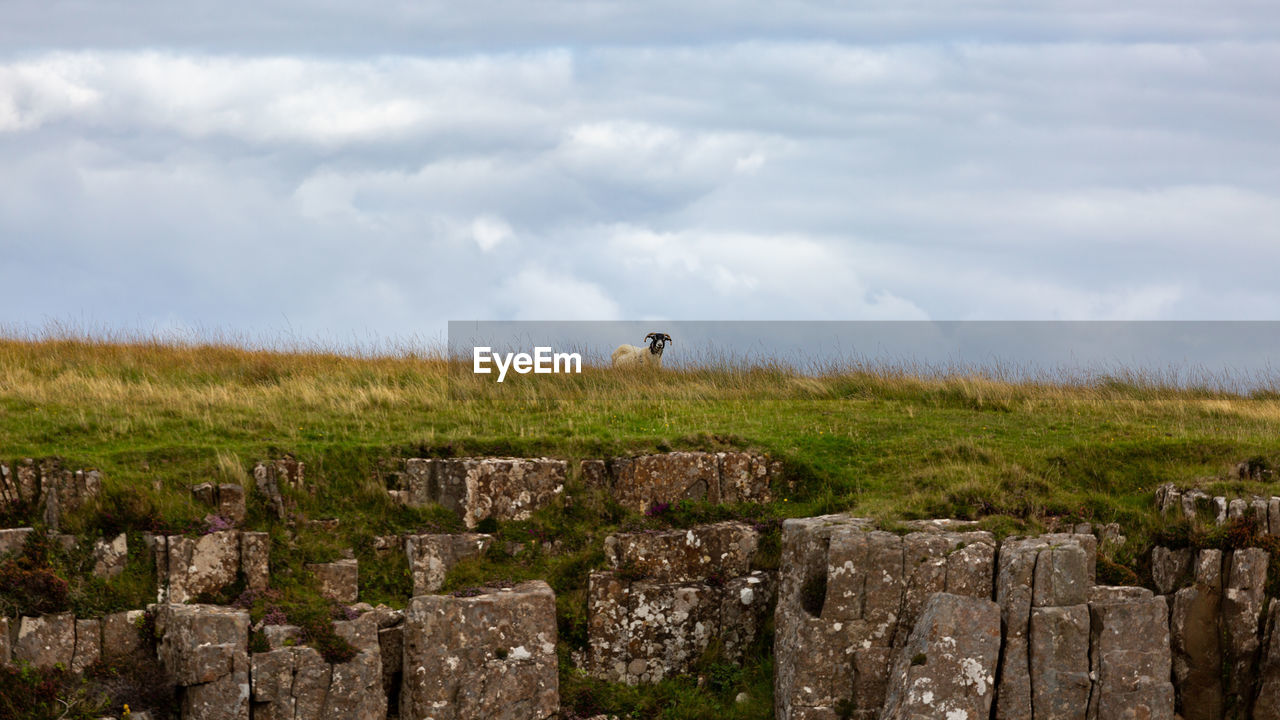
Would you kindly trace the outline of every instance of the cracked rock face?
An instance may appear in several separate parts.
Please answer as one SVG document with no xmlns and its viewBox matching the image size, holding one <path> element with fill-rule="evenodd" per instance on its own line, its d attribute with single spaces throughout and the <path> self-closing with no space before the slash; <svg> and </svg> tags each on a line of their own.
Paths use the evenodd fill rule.
<svg viewBox="0 0 1280 720">
<path fill-rule="evenodd" d="M 436 592 L 443 586 L 448 571 L 461 560 L 483 554 L 492 545 L 493 537 L 486 534 L 464 533 L 460 534 L 436 534 L 410 535 L 405 538 L 405 550 L 411 571 L 414 596 Z"/>
<path fill-rule="evenodd" d="M 995 693 L 995 676 L 1001 638 L 999 605 L 988 599 L 936 593 L 929 598 L 906 642 L 897 650 L 889 680 L 882 720 L 913 720 L 917 718 L 944 718 L 948 720 L 983 720 L 989 717 Z"/>
<path fill-rule="evenodd" d="M 546 582 L 534 581 L 472 597 L 426 595 L 413 598 L 406 610 L 403 631 L 403 681 L 400 702 L 401 718 L 444 720 L 539 720 L 552 717 L 559 711 L 555 605 L 554 595 Z"/>
<path fill-rule="evenodd" d="M 378 622 L 376 614 L 367 613 L 356 620 L 335 622 L 333 630 L 356 648 L 357 655 L 346 663 L 328 664 L 314 648 L 301 646 L 281 647 L 262 653 L 255 653 L 252 658 L 252 712 L 254 720 L 325 720 L 329 718 L 341 718 L 353 720 L 383 720 L 387 713 L 387 701 L 382 682 L 381 650 L 378 643 Z M 300 634 L 300 629 L 283 625 L 280 634 Z"/>
<path fill-rule="evenodd" d="M 935 528 L 902 536 L 877 530 L 872 521 L 839 514 L 784 521 L 777 607 L 775 615 L 775 710 L 778 718 L 837 718 L 842 711 L 859 720 L 876 720 L 884 706 L 892 658 L 908 641 L 916 621 L 936 592 L 988 600 L 992 596 L 995 544 L 989 532 L 949 532 Z"/>
<path fill-rule="evenodd" d="M 168 604 L 158 607 L 156 627 L 161 639 L 156 651 L 161 663 L 179 688 L 182 710 L 183 720 L 249 720 L 250 668 L 248 648 L 249 615 L 247 611 L 217 606 Z"/>
<path fill-rule="evenodd" d="M 1089 601 L 1091 670 L 1094 682 L 1088 705 L 1088 720 L 1126 720 L 1130 718 L 1149 720 L 1173 720 L 1174 690 L 1171 681 L 1171 652 L 1167 600 L 1161 596 L 1154 596 L 1144 588 L 1094 587 Z"/>
<path fill-rule="evenodd" d="M 482 519 L 491 518 L 501 520 L 527 520 L 537 508 L 546 506 L 562 493 L 567 473 L 566 461 L 547 458 L 448 458 L 444 459 L 410 459 L 406 461 L 402 487 L 397 496 L 412 507 L 435 503 L 457 512 L 468 529 L 474 529 Z"/>
<path fill-rule="evenodd" d="M 585 667 L 593 676 L 630 684 L 649 683 L 690 671 L 712 642 L 718 640 L 725 658 L 739 661 L 763 628 L 774 586 L 767 574 L 749 570 L 758 542 L 758 532 L 741 522 L 725 522 L 666 532 L 619 533 L 605 539 L 606 556 L 615 570 L 593 573 L 588 587 L 589 647 Z"/>
<path fill-rule="evenodd" d="M 658 454 L 583 461 L 580 467 L 584 482 L 589 486 L 607 489 L 617 501 L 627 507 L 643 512 L 655 503 L 673 503 L 684 499 L 727 503 L 766 502 L 771 499 L 770 486 L 781 474 L 781 466 L 762 455 L 745 452 L 672 452 Z"/>
</svg>

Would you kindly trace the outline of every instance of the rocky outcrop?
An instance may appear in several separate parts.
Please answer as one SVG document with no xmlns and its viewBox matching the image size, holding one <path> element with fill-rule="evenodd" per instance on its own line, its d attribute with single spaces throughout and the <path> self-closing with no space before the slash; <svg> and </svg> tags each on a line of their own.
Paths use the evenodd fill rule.
<svg viewBox="0 0 1280 720">
<path fill-rule="evenodd" d="M 249 720 L 250 666 L 248 651 L 249 614 L 245 611 L 216 606 L 166 604 L 158 608 L 155 626 L 160 639 L 157 651 L 161 664 L 178 687 L 183 720 Z"/>
<path fill-rule="evenodd" d="M 835 718 L 839 707 L 853 718 L 876 719 L 885 701 L 890 665 L 895 649 L 904 646 L 929 597 L 939 592 L 984 599 L 991 598 L 995 545 L 990 533 L 929 530 L 903 536 L 876 530 L 873 521 L 839 515 L 785 521 L 783 528 L 778 602 L 775 617 L 775 705 L 778 718 Z"/>
<path fill-rule="evenodd" d="M 549 586 L 539 580 L 470 597 L 427 595 L 413 598 L 404 614 L 404 681 L 400 700 L 401 718 L 444 720 L 539 720 L 554 716 L 559 710 L 556 644 L 555 598 Z"/>
<path fill-rule="evenodd" d="M 1152 549 L 1151 562 L 1153 581 L 1159 593 L 1163 595 L 1169 595 L 1189 583 L 1191 579 L 1193 552 L 1191 548 L 1170 549 L 1158 546 Z"/>
<path fill-rule="evenodd" d="M 480 521 L 489 518 L 501 520 L 524 520 L 529 518 L 534 510 L 549 504 L 562 492 L 567 473 L 566 461 L 547 458 L 449 458 L 445 459 L 410 459 L 405 462 L 405 471 L 400 477 L 401 488 L 392 491 L 392 497 L 411 506 L 438 504 L 457 512 L 468 529 L 474 529 Z"/>
<path fill-rule="evenodd" d="M 989 717 L 995 690 L 995 675 L 1001 639 L 999 606 L 990 600 L 939 592 L 930 596 L 906 642 L 897 650 L 881 720 L 914 720 L 918 718 L 934 718 L 954 720 L 981 720 Z"/>
<path fill-rule="evenodd" d="M 666 677 L 688 672 L 714 639 L 721 642 L 721 653 L 726 660 L 738 660 L 759 634 L 766 620 L 773 583 L 765 573 L 751 573 L 750 565 L 758 544 L 758 532 L 739 522 L 724 522 L 682 530 L 615 534 L 605 540 L 605 553 L 613 570 L 593 573 L 588 587 L 589 643 L 586 667 L 596 677 L 633 684 L 659 681 Z"/>
<path fill-rule="evenodd" d="M 95 542 L 93 553 L 94 561 L 93 574 L 99 577 L 109 578 L 118 576 L 123 572 L 126 566 L 128 555 L 127 533 L 121 533 L 111 540 L 101 539 Z"/>
<path fill-rule="evenodd" d="M 1051 534 L 1033 538 L 1010 538 L 1001 545 L 995 587 L 995 598 L 1001 608 L 1004 639 L 1001 656 L 995 714 L 996 720 L 1019 720 L 1040 712 L 1051 714 L 1058 712 L 1057 687 L 1072 697 L 1079 695 L 1080 674 L 1088 672 L 1087 659 L 1071 655 L 1066 648 L 1088 647 L 1088 629 L 1086 601 L 1093 583 L 1096 560 L 1096 537 L 1082 534 Z M 1033 641 L 1037 642 L 1035 663 L 1031 658 Z M 1039 631 L 1032 637 L 1033 619 Z"/>
<path fill-rule="evenodd" d="M 70 667 L 74 658 L 76 646 L 76 621 L 73 615 L 67 613 L 59 614 L 20 618 L 12 649 L 12 658 L 14 662 L 26 662 L 35 667 L 48 669 L 60 664 L 64 667 Z"/>
<path fill-rule="evenodd" d="M 0 463 L 0 509 L 25 506 L 34 508 L 51 531 L 58 532 L 62 518 L 67 513 L 74 512 L 101 493 L 101 473 L 96 470 L 71 470 L 63 467 L 61 461 L 53 457 L 41 460 L 25 459 L 11 465 Z"/>
<path fill-rule="evenodd" d="M 281 486 L 297 490 L 305 490 L 305 464 L 289 456 L 264 463 L 257 463 L 253 469 L 252 473 L 257 491 L 265 496 L 270 507 L 280 520 L 286 519 L 288 513 L 284 497 L 281 492 Z"/>
<path fill-rule="evenodd" d="M 755 453 L 739 452 L 673 452 L 660 454 L 615 458 L 608 460 L 583 460 L 580 465 L 580 473 L 586 486 L 604 488 L 622 505 L 641 512 L 648 510 L 654 503 L 672 503 L 682 500 L 705 500 L 718 503 L 766 502 L 771 499 L 770 488 L 775 479 L 781 477 L 781 464 Z"/>
<path fill-rule="evenodd" d="M 357 651 L 355 657 L 344 663 L 330 664 L 313 648 L 301 646 L 275 648 L 252 656 L 252 715 L 255 720 L 326 720 L 330 718 L 344 718 L 352 720 L 383 720 L 387 714 L 387 699 L 382 681 L 382 653 L 378 641 L 378 624 L 375 614 L 367 613 L 356 620 L 334 622 L 335 633 L 350 643 Z"/>
<path fill-rule="evenodd" d="M 448 571 L 461 560 L 481 555 L 491 546 L 494 537 L 486 534 L 466 533 L 462 534 L 435 534 L 409 535 L 404 538 L 404 546 L 410 569 L 414 596 L 436 592 L 443 586 Z"/>
<path fill-rule="evenodd" d="M 1089 698 L 1087 720 L 1125 720 L 1136 718 L 1147 720 L 1173 720 L 1174 690 L 1171 682 L 1170 639 L 1167 601 L 1142 588 L 1126 587 L 1094 587 L 1091 592 L 1089 607 L 1090 622 L 1089 653 L 1093 687 Z"/>
<path fill-rule="evenodd" d="M 237 525 L 243 522 L 246 516 L 246 503 L 244 487 L 236 484 L 225 484 L 203 483 L 192 487 L 192 495 L 196 500 L 213 509 L 214 513 Z"/>
<path fill-rule="evenodd" d="M 333 562 L 310 564 L 306 566 L 313 575 L 317 583 L 319 591 L 322 596 L 339 603 L 355 603 L 358 598 L 358 561 L 354 559 L 341 559 Z"/>
<path fill-rule="evenodd" d="M 30 535 L 34 532 L 33 528 L 27 527 L 22 528 L 14 528 L 0 529 L 0 559 L 6 555 L 18 553 L 22 551 Z"/>
<path fill-rule="evenodd" d="M 1222 717 L 1223 705 L 1221 627 L 1221 599 L 1223 584 L 1223 560 L 1221 550 L 1200 550 L 1194 559 L 1194 584 L 1177 591 L 1172 604 L 1171 619 L 1171 638 L 1174 676 L 1181 714 L 1187 720 L 1216 720 Z"/>
<path fill-rule="evenodd" d="M 154 536 L 150 540 L 156 565 L 158 596 L 159 601 L 177 603 L 194 601 L 200 595 L 219 591 L 235 582 L 240 572 L 244 573 L 248 587 L 258 589 L 267 587 L 269 557 L 269 539 L 266 533 L 244 533 L 234 530 L 209 533 L 197 538 L 183 536 Z"/>
</svg>

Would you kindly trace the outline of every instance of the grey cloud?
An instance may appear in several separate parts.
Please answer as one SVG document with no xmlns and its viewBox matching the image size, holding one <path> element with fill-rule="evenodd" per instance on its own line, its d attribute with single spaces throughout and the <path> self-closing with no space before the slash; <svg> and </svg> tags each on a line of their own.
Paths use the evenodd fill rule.
<svg viewBox="0 0 1280 720">
<path fill-rule="evenodd" d="M 243 38 L 216 24 L 190 43 L 169 8 L 125 31 L 127 13 L 95 30 L 84 29 L 107 5 L 52 5 L 83 20 L 33 34 L 0 69 L 0 255 L 11 279 L 0 323 L 89 315 L 104 322 L 261 328 L 285 324 L 301 333 L 431 333 L 457 317 L 561 318 L 1164 318 L 1275 317 L 1269 270 L 1280 261 L 1280 148 L 1273 142 L 1280 46 L 1269 11 L 1241 3 L 1211 16 L 1196 4 L 1133 7 L 1121 13 L 1099 3 L 1014 12 L 978 3 L 984 33 L 964 36 L 973 20 L 899 4 L 853 13 L 814 4 L 771 30 L 764 21 L 778 10 L 753 5 L 672 15 L 665 35 L 656 16 L 602 2 L 557 15 L 553 7 L 523 36 L 500 20 L 483 34 L 481 17 L 404 9 L 351 21 L 349 54 L 325 54 L 302 30 L 347 17 L 337 5 L 283 31 L 281 4 L 245 12 L 263 24 Z M 392 42 L 374 50 L 359 36 L 373 26 L 419 27 L 437 19 L 457 35 L 429 52 Z M 20 3 L 3 11 L 20 26 L 47 12 Z M 857 20 L 884 30 L 875 44 L 858 44 Z M 811 28 L 816 39 L 787 36 L 786 28 Z"/>
</svg>

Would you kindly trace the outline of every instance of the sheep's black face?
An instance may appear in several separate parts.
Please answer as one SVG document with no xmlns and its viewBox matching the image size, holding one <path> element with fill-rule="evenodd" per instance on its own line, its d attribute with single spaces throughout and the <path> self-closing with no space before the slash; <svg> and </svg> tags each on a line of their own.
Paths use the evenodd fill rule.
<svg viewBox="0 0 1280 720">
<path fill-rule="evenodd" d="M 662 354 L 666 343 L 670 341 L 669 335 L 658 333 L 652 333 L 646 337 L 650 340 L 649 349 L 652 354 Z"/>
</svg>

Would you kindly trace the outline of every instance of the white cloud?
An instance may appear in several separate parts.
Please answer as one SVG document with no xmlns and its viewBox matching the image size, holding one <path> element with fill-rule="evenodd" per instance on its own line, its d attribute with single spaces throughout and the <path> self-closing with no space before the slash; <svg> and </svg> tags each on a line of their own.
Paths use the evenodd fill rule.
<svg viewBox="0 0 1280 720">
<path fill-rule="evenodd" d="M 616 320 L 622 317 L 619 306 L 604 289 L 597 284 L 579 279 L 558 271 L 550 271 L 534 265 L 521 270 L 501 284 L 496 294 L 497 305 L 504 310 L 506 317 L 517 320 Z"/>
<path fill-rule="evenodd" d="M 471 225 L 471 233 L 474 240 L 481 250 L 487 253 L 492 251 L 505 242 L 511 240 L 514 236 L 512 228 L 500 217 L 485 216 L 474 219 Z"/>
</svg>

